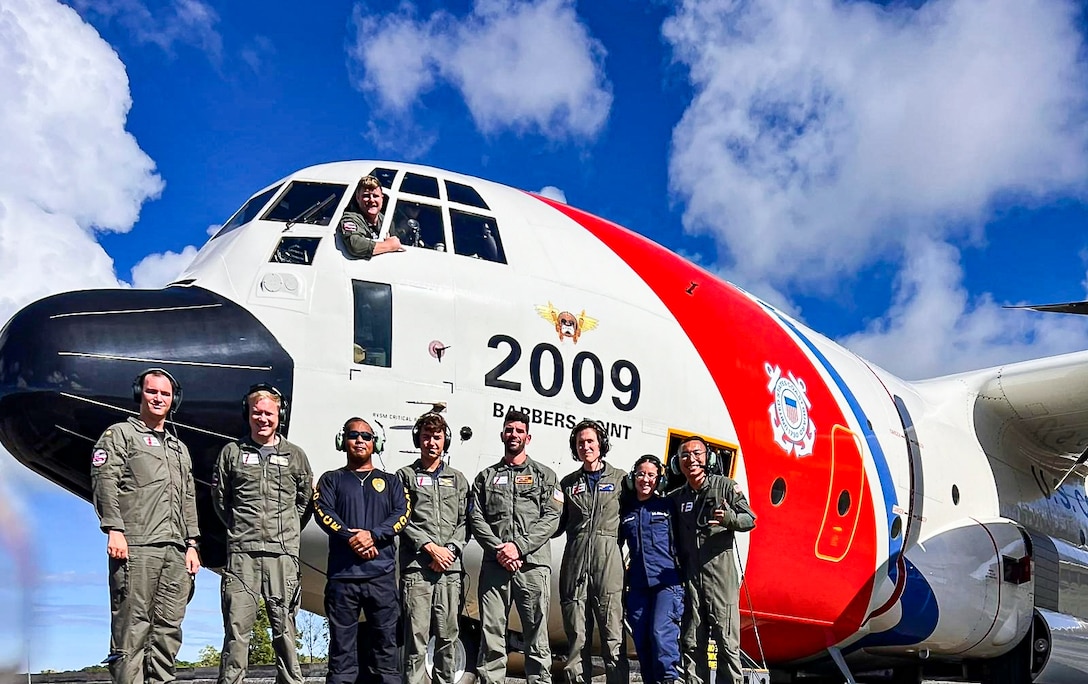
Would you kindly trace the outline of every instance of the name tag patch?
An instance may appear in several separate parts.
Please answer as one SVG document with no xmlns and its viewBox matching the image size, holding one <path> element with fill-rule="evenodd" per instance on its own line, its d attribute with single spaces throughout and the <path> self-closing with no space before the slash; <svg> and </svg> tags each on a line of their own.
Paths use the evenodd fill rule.
<svg viewBox="0 0 1088 684">
<path fill-rule="evenodd" d="M 603 492 L 610 492 L 615 490 L 615 486 L 614 483 L 601 483 L 598 487 L 598 491 Z"/>
<path fill-rule="evenodd" d="M 250 452 L 248 452 L 243 454 L 242 464 L 247 465 L 257 465 L 260 463 L 260 459 L 259 454 Z"/>
<path fill-rule="evenodd" d="M 438 481 L 439 486 L 444 486 L 451 487 L 455 486 L 455 478 L 452 476 L 439 476 Z"/>
<path fill-rule="evenodd" d="M 433 484 L 433 480 L 432 476 L 428 475 L 417 475 L 416 480 L 417 486 L 426 487 L 431 487 Z"/>
<path fill-rule="evenodd" d="M 143 439 L 145 444 L 150 447 L 157 447 L 162 446 L 156 436 L 150 435 L 145 435 Z"/>
<path fill-rule="evenodd" d="M 529 485 L 533 484 L 534 479 L 532 475 L 515 475 L 515 485 Z"/>
<path fill-rule="evenodd" d="M 270 457 L 270 463 L 274 465 L 281 466 L 285 466 L 289 465 L 289 457 L 279 454 L 275 454 Z"/>
<path fill-rule="evenodd" d="M 509 481 L 508 480 L 508 476 L 504 474 L 498 475 L 493 479 L 493 485 L 507 485 Z"/>
</svg>

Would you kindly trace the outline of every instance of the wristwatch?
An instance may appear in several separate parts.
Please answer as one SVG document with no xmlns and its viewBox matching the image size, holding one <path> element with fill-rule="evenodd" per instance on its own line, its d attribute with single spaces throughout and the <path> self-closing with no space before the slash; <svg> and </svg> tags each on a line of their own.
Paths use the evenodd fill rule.
<svg viewBox="0 0 1088 684">
<path fill-rule="evenodd" d="M 460 556 L 460 551 L 456 545 L 452 543 L 449 543 L 444 546 L 454 555 L 455 559 Z"/>
</svg>

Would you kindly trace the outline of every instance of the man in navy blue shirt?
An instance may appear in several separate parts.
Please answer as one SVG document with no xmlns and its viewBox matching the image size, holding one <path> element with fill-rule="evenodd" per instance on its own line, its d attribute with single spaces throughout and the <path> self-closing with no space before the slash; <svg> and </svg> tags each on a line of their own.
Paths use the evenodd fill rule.
<svg viewBox="0 0 1088 684">
<path fill-rule="evenodd" d="M 399 684 L 401 679 L 396 658 L 396 637 L 400 600 L 395 578 L 395 536 L 407 525 L 410 508 L 406 490 L 399 478 L 374 467 L 371 456 L 383 448 L 383 435 L 374 432 L 382 426 L 354 417 L 346 421 L 337 440 L 337 446 L 348 454 L 345 467 L 324 473 L 318 483 L 315 494 L 315 517 L 330 538 L 324 605 L 330 628 L 329 662 L 326 684 L 353 684 L 357 681 L 387 684 Z M 366 662 L 360 664 L 357 651 L 360 609 L 365 617 Z"/>
</svg>

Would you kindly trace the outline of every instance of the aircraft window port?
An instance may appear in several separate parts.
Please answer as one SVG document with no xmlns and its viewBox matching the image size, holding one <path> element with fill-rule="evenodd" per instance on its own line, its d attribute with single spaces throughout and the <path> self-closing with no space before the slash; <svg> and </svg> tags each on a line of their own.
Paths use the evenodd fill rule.
<svg viewBox="0 0 1088 684">
<path fill-rule="evenodd" d="M 343 184 L 336 184 L 299 181 L 293 181 L 282 197 L 264 217 L 264 220 L 285 222 L 291 225 L 302 223 L 326 226 L 330 224 L 334 213 L 347 187 Z"/>
<path fill-rule="evenodd" d="M 440 199 L 438 181 L 436 178 L 412 173 L 406 173 L 400 187 L 400 192 L 438 199 Z"/>
<path fill-rule="evenodd" d="M 840 494 L 837 501 L 837 509 L 839 516 L 844 516 L 849 512 L 850 508 L 851 500 L 849 492 L 847 490 L 843 490 Z"/>
<path fill-rule="evenodd" d="M 893 521 L 891 527 L 890 531 L 890 535 L 892 539 L 898 539 L 902 532 L 903 523 L 901 518 L 897 516 Z"/>
<path fill-rule="evenodd" d="M 951 492 L 952 498 L 954 505 L 958 505 L 960 498 L 960 491 L 957 485 L 953 484 Z"/>
<path fill-rule="evenodd" d="M 269 262 L 290 264 L 311 265 L 321 239 L 317 237 L 282 237 Z"/>
<path fill-rule="evenodd" d="M 403 245 L 419 247 L 440 251 L 446 251 L 444 224 L 440 207 L 401 199 L 397 201 L 393 215 L 393 223 L 389 234 L 399 237 Z"/>
<path fill-rule="evenodd" d="M 447 180 L 445 183 L 448 201 L 454 202 L 487 210 L 491 210 L 489 207 L 475 189 L 467 185 Z"/>
<path fill-rule="evenodd" d="M 494 218 L 472 214 L 454 209 L 450 209 L 454 245 L 456 254 L 462 255 L 499 263 L 507 263 L 497 225 Z"/>
<path fill-rule="evenodd" d="M 770 498 L 772 505 L 777 506 L 782 503 L 786 494 L 786 483 L 783 478 L 779 477 L 772 484 L 770 495 Z"/>
<path fill-rule="evenodd" d="M 354 310 L 354 327 L 353 364 L 390 367 L 391 363 L 390 351 L 392 346 L 392 299 L 391 286 L 387 284 L 353 280 Z"/>
<path fill-rule="evenodd" d="M 392 188 L 392 185 L 396 175 L 397 171 L 393 169 L 381 168 L 375 168 L 367 175 L 371 175 L 377 178 L 382 187 L 388 190 Z"/>
<path fill-rule="evenodd" d="M 250 222 L 255 218 L 281 186 L 278 185 L 248 200 L 222 227 L 211 239 L 215 239 L 232 231 Z"/>
</svg>

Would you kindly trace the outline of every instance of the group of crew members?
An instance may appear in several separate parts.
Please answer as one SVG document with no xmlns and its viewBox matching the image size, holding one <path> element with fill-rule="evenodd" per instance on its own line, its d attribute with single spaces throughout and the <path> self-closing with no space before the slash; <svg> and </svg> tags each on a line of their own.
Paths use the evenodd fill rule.
<svg viewBox="0 0 1088 684">
<path fill-rule="evenodd" d="M 478 588 L 480 639 L 476 670 L 483 684 L 504 683 L 507 663 L 507 626 L 512 605 L 520 613 L 528 684 L 550 683 L 552 659 L 547 627 L 551 595 L 551 538 L 566 534 L 559 579 L 560 603 L 568 645 L 561 680 L 570 684 L 590 682 L 592 625 L 598 628 L 608 683 L 628 682 L 624 619 L 628 621 L 645 682 L 708 682 L 708 638 L 717 643 L 718 681 L 741 683 L 739 636 L 739 575 L 734 554 L 734 534 L 753 529 L 756 519 L 736 481 L 714 471 L 714 454 L 701 436 L 684 437 L 669 465 L 686 482 L 666 495 L 667 469 L 655 455 L 640 456 L 629 473 L 606 462 L 610 443 L 604 425 L 588 419 L 573 427 L 568 445 L 579 467 L 560 481 L 552 470 L 528 455 L 530 417 L 515 408 L 506 413 L 502 427 L 503 458 L 470 481 L 445 461 L 453 435 L 440 413 L 425 413 L 413 425 L 412 438 L 420 458 L 395 473 L 384 472 L 372 460 L 384 448 L 382 427 L 358 416 L 346 420 L 335 441 L 346 465 L 323 474 L 316 482 L 305 452 L 281 435 L 288 404 L 278 390 L 265 384 L 252 386 L 241 403 L 250 434 L 222 447 L 212 479 L 213 506 L 226 527 L 228 554 L 221 585 L 224 637 L 218 684 L 236 684 L 246 676 L 250 636 L 262 599 L 269 616 L 279 684 L 302 684 L 295 620 L 301 599 L 300 538 L 311 514 L 329 537 L 324 605 L 330 635 L 327 684 L 424 682 L 428 639 L 435 638 L 432 681 L 452 684 L 465 586 L 462 558 L 469 537 L 483 549 Z M 201 564 L 192 465 L 186 445 L 167 430 L 167 420 L 182 400 L 182 386 L 165 370 L 152 367 L 136 377 L 132 389 L 140 414 L 105 430 L 92 452 L 92 495 L 107 541 L 112 622 L 108 664 L 114 683 L 172 682 L 184 614 Z"/>
</svg>

